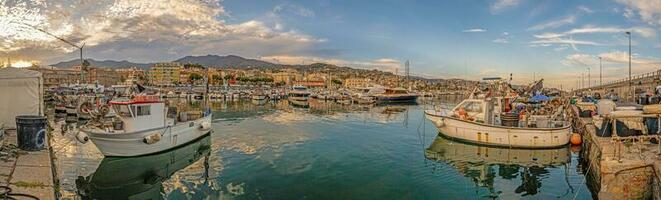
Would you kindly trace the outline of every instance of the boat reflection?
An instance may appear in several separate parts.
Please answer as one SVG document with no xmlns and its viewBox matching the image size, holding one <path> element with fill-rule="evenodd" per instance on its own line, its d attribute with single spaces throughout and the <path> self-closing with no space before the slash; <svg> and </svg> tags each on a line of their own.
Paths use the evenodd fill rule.
<svg viewBox="0 0 661 200">
<path fill-rule="evenodd" d="M 425 155 L 426 159 L 446 163 L 457 169 L 460 174 L 471 179 L 477 186 L 487 188 L 490 192 L 489 197 L 496 198 L 503 191 L 496 191 L 494 188 L 495 179 L 505 179 L 509 180 L 519 178 L 521 179 L 521 183 L 512 191 L 523 196 L 529 196 L 537 194 L 542 186 L 542 179 L 550 173 L 546 168 L 561 166 L 570 162 L 571 156 L 570 148 L 566 147 L 557 149 L 524 149 L 508 148 L 484 146 L 459 142 L 439 135 L 435 140 L 425 151 Z M 499 188 L 502 189 L 507 190 L 507 188 Z"/>
<path fill-rule="evenodd" d="M 208 135 L 187 145 L 165 152 L 151 155 L 127 158 L 109 157 L 103 159 L 95 172 L 86 177 L 79 176 L 76 181 L 76 186 L 78 194 L 84 199 L 163 199 L 163 182 L 169 178 L 176 172 L 196 162 L 203 157 L 208 157 L 210 152 L 211 137 Z M 207 165 L 209 164 L 205 163 L 205 171 L 208 170 Z"/>
</svg>

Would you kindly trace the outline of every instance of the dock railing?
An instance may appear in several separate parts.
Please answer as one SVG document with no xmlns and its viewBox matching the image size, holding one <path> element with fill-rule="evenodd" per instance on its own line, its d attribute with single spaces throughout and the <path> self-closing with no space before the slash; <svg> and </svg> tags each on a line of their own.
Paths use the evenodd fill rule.
<svg viewBox="0 0 661 200">
<path fill-rule="evenodd" d="M 633 83 L 637 80 L 654 77 L 658 77 L 661 78 L 661 69 L 656 71 L 640 74 L 632 75 L 631 80 Z M 629 78 L 627 77 L 625 78 L 619 79 L 605 82 L 604 84 L 591 87 L 587 88 L 583 88 L 584 90 L 586 89 L 601 88 L 605 87 L 619 84 L 628 82 Z"/>
</svg>

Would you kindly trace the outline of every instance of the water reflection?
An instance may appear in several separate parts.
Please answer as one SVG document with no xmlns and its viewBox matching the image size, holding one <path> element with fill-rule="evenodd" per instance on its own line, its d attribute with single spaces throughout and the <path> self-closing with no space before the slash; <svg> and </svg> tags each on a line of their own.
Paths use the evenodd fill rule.
<svg viewBox="0 0 661 200">
<path fill-rule="evenodd" d="M 522 196 L 533 196 L 537 194 L 542 186 L 542 179 L 549 175 L 549 168 L 560 166 L 570 163 L 571 153 L 568 147 L 556 149 L 522 149 L 506 148 L 483 146 L 464 143 L 452 140 L 439 135 L 431 145 L 425 150 L 425 157 L 430 160 L 446 163 L 454 167 L 460 174 L 471 179 L 477 186 L 487 188 L 489 191 L 488 197 L 494 198 L 498 197 L 504 191 L 498 191 L 494 185 L 497 179 L 511 180 L 520 179 L 520 183 L 516 187 L 507 189 L 513 189 L 513 192 Z"/>
<path fill-rule="evenodd" d="M 196 162 L 202 158 L 205 159 L 204 165 L 205 167 L 203 178 L 208 179 L 208 158 L 210 151 L 210 136 L 206 136 L 196 141 L 191 143 L 169 151 L 152 155 L 128 158 L 108 157 L 103 159 L 95 172 L 86 177 L 79 176 L 76 181 L 77 190 L 80 196 L 84 199 L 162 199 L 164 189 L 163 182 L 168 179 L 176 172 Z"/>
</svg>

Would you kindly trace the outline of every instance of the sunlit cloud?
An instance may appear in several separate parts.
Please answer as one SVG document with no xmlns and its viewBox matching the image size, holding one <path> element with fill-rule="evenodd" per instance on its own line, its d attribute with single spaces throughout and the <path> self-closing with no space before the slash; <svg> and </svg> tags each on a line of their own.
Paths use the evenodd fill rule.
<svg viewBox="0 0 661 200">
<path fill-rule="evenodd" d="M 218 47 L 230 52 L 243 53 L 251 52 L 245 56 L 255 56 L 255 52 L 270 53 L 287 53 L 304 51 L 316 43 L 325 42 L 325 38 L 317 38 L 292 29 L 271 26 L 257 20 L 252 20 L 236 23 L 227 23 L 224 19 L 228 15 L 219 0 L 129 0 L 73 2 L 69 0 L 43 1 L 32 0 L 0 0 L 0 25 L 7 30 L 0 32 L 1 51 L 15 51 L 19 54 L 42 58 L 55 54 L 62 54 L 76 50 L 54 38 L 37 30 L 42 29 L 79 45 L 84 43 L 93 55 L 114 58 L 138 58 L 137 61 L 147 61 L 161 59 L 166 55 L 173 57 L 191 54 L 221 53 Z M 49 55 L 43 54 L 44 50 L 49 50 Z M 250 48 L 260 48 L 258 52 Z M 252 45 L 249 49 L 243 45 Z"/>
<path fill-rule="evenodd" d="M 473 33 L 486 32 L 486 30 L 484 29 L 478 28 L 475 28 L 471 29 L 464 30 L 461 32 L 468 33 Z"/>
<path fill-rule="evenodd" d="M 275 63 L 282 64 L 288 64 L 295 65 L 317 63 L 324 63 L 331 64 L 339 66 L 343 66 L 362 69 L 376 69 L 388 72 L 394 73 L 398 70 L 402 73 L 402 62 L 396 59 L 390 58 L 382 58 L 371 60 L 363 61 L 349 60 L 326 58 L 303 56 L 281 55 L 277 55 L 275 56 L 264 56 L 260 58 L 262 60 Z"/>
<path fill-rule="evenodd" d="M 491 4 L 490 7 L 490 11 L 493 13 L 497 13 L 506 9 L 517 6 L 519 4 L 523 1 L 521 0 L 497 0 Z"/>
<path fill-rule="evenodd" d="M 576 19 L 576 15 L 571 15 L 563 18 L 546 22 L 532 26 L 527 29 L 529 31 L 535 31 L 553 28 L 557 28 L 566 25 L 575 23 Z"/>
<path fill-rule="evenodd" d="M 635 17 L 634 12 L 635 10 L 641 18 L 641 20 L 651 25 L 661 25 L 661 3 L 657 0 L 617 0 L 615 1 L 626 6 L 627 6 L 623 15 L 628 18 L 632 18 Z"/>
</svg>

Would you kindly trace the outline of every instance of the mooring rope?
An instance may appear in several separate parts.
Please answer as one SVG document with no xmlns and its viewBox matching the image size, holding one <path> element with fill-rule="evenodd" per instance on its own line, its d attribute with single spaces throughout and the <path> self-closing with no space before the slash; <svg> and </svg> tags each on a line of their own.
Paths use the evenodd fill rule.
<svg viewBox="0 0 661 200">
<path fill-rule="evenodd" d="M 584 178 L 581 184 L 579 185 L 585 185 L 586 181 L 587 181 L 587 177 L 589 174 L 590 170 L 592 166 L 592 164 L 588 162 L 585 162 L 588 164 L 588 168 L 585 174 L 584 173 Z M 581 192 L 582 187 L 579 187 L 577 191 L 572 199 L 575 200 L 580 192 Z"/>
<path fill-rule="evenodd" d="M 3 190 L 1 191 L 0 192 L 0 197 L 3 199 L 11 199 L 13 200 L 18 199 L 13 197 L 25 197 L 38 200 L 41 199 L 37 197 L 29 194 L 17 193 L 12 193 L 12 188 L 11 188 L 7 186 L 0 186 L 0 190 Z"/>
</svg>

